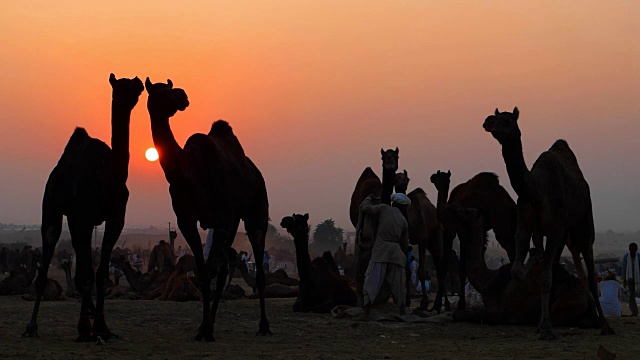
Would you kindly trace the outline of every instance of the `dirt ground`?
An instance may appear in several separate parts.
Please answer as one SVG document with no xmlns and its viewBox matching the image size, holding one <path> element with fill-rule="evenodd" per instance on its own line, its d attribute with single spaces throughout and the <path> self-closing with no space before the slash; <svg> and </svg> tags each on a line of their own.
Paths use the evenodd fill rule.
<svg viewBox="0 0 640 360">
<path fill-rule="evenodd" d="M 40 310 L 39 325 L 39 338 L 20 338 L 29 319 L 33 303 L 23 300 L 18 296 L 1 296 L 0 301 L 0 358 L 41 359 L 99 359 L 118 358 L 198 359 L 205 358 L 242 359 L 381 359 L 385 358 L 398 359 L 539 359 L 550 358 L 557 359 L 596 358 L 597 347 L 602 343 L 620 359 L 637 358 L 640 348 L 640 319 L 628 317 L 609 319 L 618 335 L 601 337 L 596 329 L 556 328 L 561 340 L 551 341 L 537 341 L 534 327 L 496 326 L 456 323 L 355 322 L 348 319 L 335 319 L 328 315 L 293 313 L 291 309 L 294 299 L 267 299 L 267 313 L 274 336 L 256 337 L 259 315 L 259 300 L 236 300 L 221 304 L 215 328 L 215 343 L 204 343 L 192 341 L 200 322 L 202 304 L 198 302 L 181 303 L 152 301 L 111 300 L 106 302 L 107 324 L 121 337 L 103 345 L 92 343 L 75 343 L 76 327 L 80 304 L 74 299 L 43 303 Z"/>
</svg>

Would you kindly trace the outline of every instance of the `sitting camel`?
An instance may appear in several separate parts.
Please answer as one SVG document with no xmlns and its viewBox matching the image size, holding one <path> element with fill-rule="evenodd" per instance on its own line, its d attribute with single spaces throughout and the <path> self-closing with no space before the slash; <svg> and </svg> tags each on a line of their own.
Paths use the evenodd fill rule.
<svg viewBox="0 0 640 360">
<path fill-rule="evenodd" d="M 193 268 L 194 261 L 192 255 L 185 255 L 179 259 L 175 269 L 164 283 L 150 292 L 144 295 L 143 299 L 148 300 L 157 299 L 163 301 L 176 301 L 180 302 L 187 301 L 202 301 L 202 294 L 198 288 L 187 275 L 188 271 L 193 271 L 194 267 Z"/>
<path fill-rule="evenodd" d="M 357 306 L 357 297 L 346 278 L 339 275 L 337 267 L 330 252 L 325 252 L 322 258 L 317 258 L 311 261 L 308 250 L 309 232 L 310 228 L 308 224 L 309 215 L 294 214 L 283 218 L 280 225 L 288 231 L 293 237 L 296 250 L 296 256 L 298 271 L 300 277 L 299 292 L 298 298 L 293 306 L 293 310 L 297 312 L 301 311 L 306 312 L 311 311 L 319 313 L 328 313 L 337 305 Z"/>
<path fill-rule="evenodd" d="M 478 322 L 496 324 L 535 324 L 540 318 L 542 292 L 540 285 L 540 279 L 543 269 L 543 262 L 533 249 L 526 267 L 526 278 L 522 281 L 514 280 L 511 275 L 511 264 L 506 264 L 496 270 L 489 270 L 483 257 L 486 250 L 487 239 L 482 216 L 480 211 L 455 204 L 449 204 L 443 211 L 442 216 L 446 221 L 454 224 L 467 261 L 469 281 L 482 296 L 484 306 L 484 310 L 457 310 L 454 314 L 454 321 Z M 549 303 L 553 325 L 588 327 L 598 326 L 598 318 L 594 302 L 589 292 L 578 279 L 570 274 L 561 265 L 555 264 L 553 282 Z"/>
<path fill-rule="evenodd" d="M 274 284 L 278 284 L 286 286 L 293 286 L 297 287 L 299 284 L 299 280 L 289 277 L 285 270 L 279 269 L 273 272 L 265 274 L 265 284 L 268 288 L 268 286 Z M 237 264 L 237 268 L 240 272 L 247 285 L 253 289 L 253 293 L 256 293 L 257 288 L 256 279 L 254 276 L 249 273 L 247 266 L 246 261 L 238 258 Z"/>
</svg>

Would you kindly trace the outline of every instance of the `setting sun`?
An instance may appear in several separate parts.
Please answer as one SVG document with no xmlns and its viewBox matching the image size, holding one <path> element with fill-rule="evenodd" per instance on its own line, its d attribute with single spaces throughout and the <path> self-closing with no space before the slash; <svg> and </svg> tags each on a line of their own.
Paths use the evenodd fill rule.
<svg viewBox="0 0 640 360">
<path fill-rule="evenodd" d="M 145 153 L 145 156 L 147 160 L 152 162 L 158 160 L 159 156 L 157 151 L 154 147 L 147 149 Z"/>
</svg>

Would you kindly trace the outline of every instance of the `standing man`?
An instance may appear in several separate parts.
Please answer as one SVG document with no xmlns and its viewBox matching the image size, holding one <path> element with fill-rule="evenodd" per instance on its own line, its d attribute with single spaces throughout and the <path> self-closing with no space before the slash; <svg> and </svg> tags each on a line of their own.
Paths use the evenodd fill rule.
<svg viewBox="0 0 640 360">
<path fill-rule="evenodd" d="M 270 273 L 269 262 L 270 264 L 271 257 L 268 252 L 265 249 L 263 259 L 263 264 L 264 272 L 266 273 Z"/>
<path fill-rule="evenodd" d="M 622 273 L 624 288 L 628 288 L 629 292 L 629 307 L 633 316 L 638 316 L 638 307 L 635 299 L 636 295 L 636 291 L 640 286 L 640 277 L 639 260 L 637 256 L 638 245 L 632 242 L 629 246 L 629 252 L 623 256 Z"/>
<path fill-rule="evenodd" d="M 363 289 L 365 314 L 369 314 L 371 306 L 385 282 L 389 285 L 395 302 L 400 308 L 400 313 L 404 315 L 404 310 L 406 298 L 406 280 L 405 267 L 407 263 L 408 235 L 408 223 L 399 207 L 405 207 L 411 203 L 405 194 L 395 194 L 392 198 L 392 206 L 384 204 L 372 205 L 369 197 L 363 203 L 362 209 L 364 213 L 377 219 L 378 224 L 369 262 L 365 275 Z"/>
</svg>

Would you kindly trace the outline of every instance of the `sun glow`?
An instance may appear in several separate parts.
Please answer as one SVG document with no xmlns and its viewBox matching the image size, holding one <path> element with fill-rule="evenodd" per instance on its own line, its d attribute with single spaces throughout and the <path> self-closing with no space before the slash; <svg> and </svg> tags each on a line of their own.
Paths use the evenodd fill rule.
<svg viewBox="0 0 640 360">
<path fill-rule="evenodd" d="M 152 162 L 158 160 L 159 156 L 157 151 L 154 147 L 147 149 L 145 153 L 145 156 L 147 160 Z"/>
</svg>

